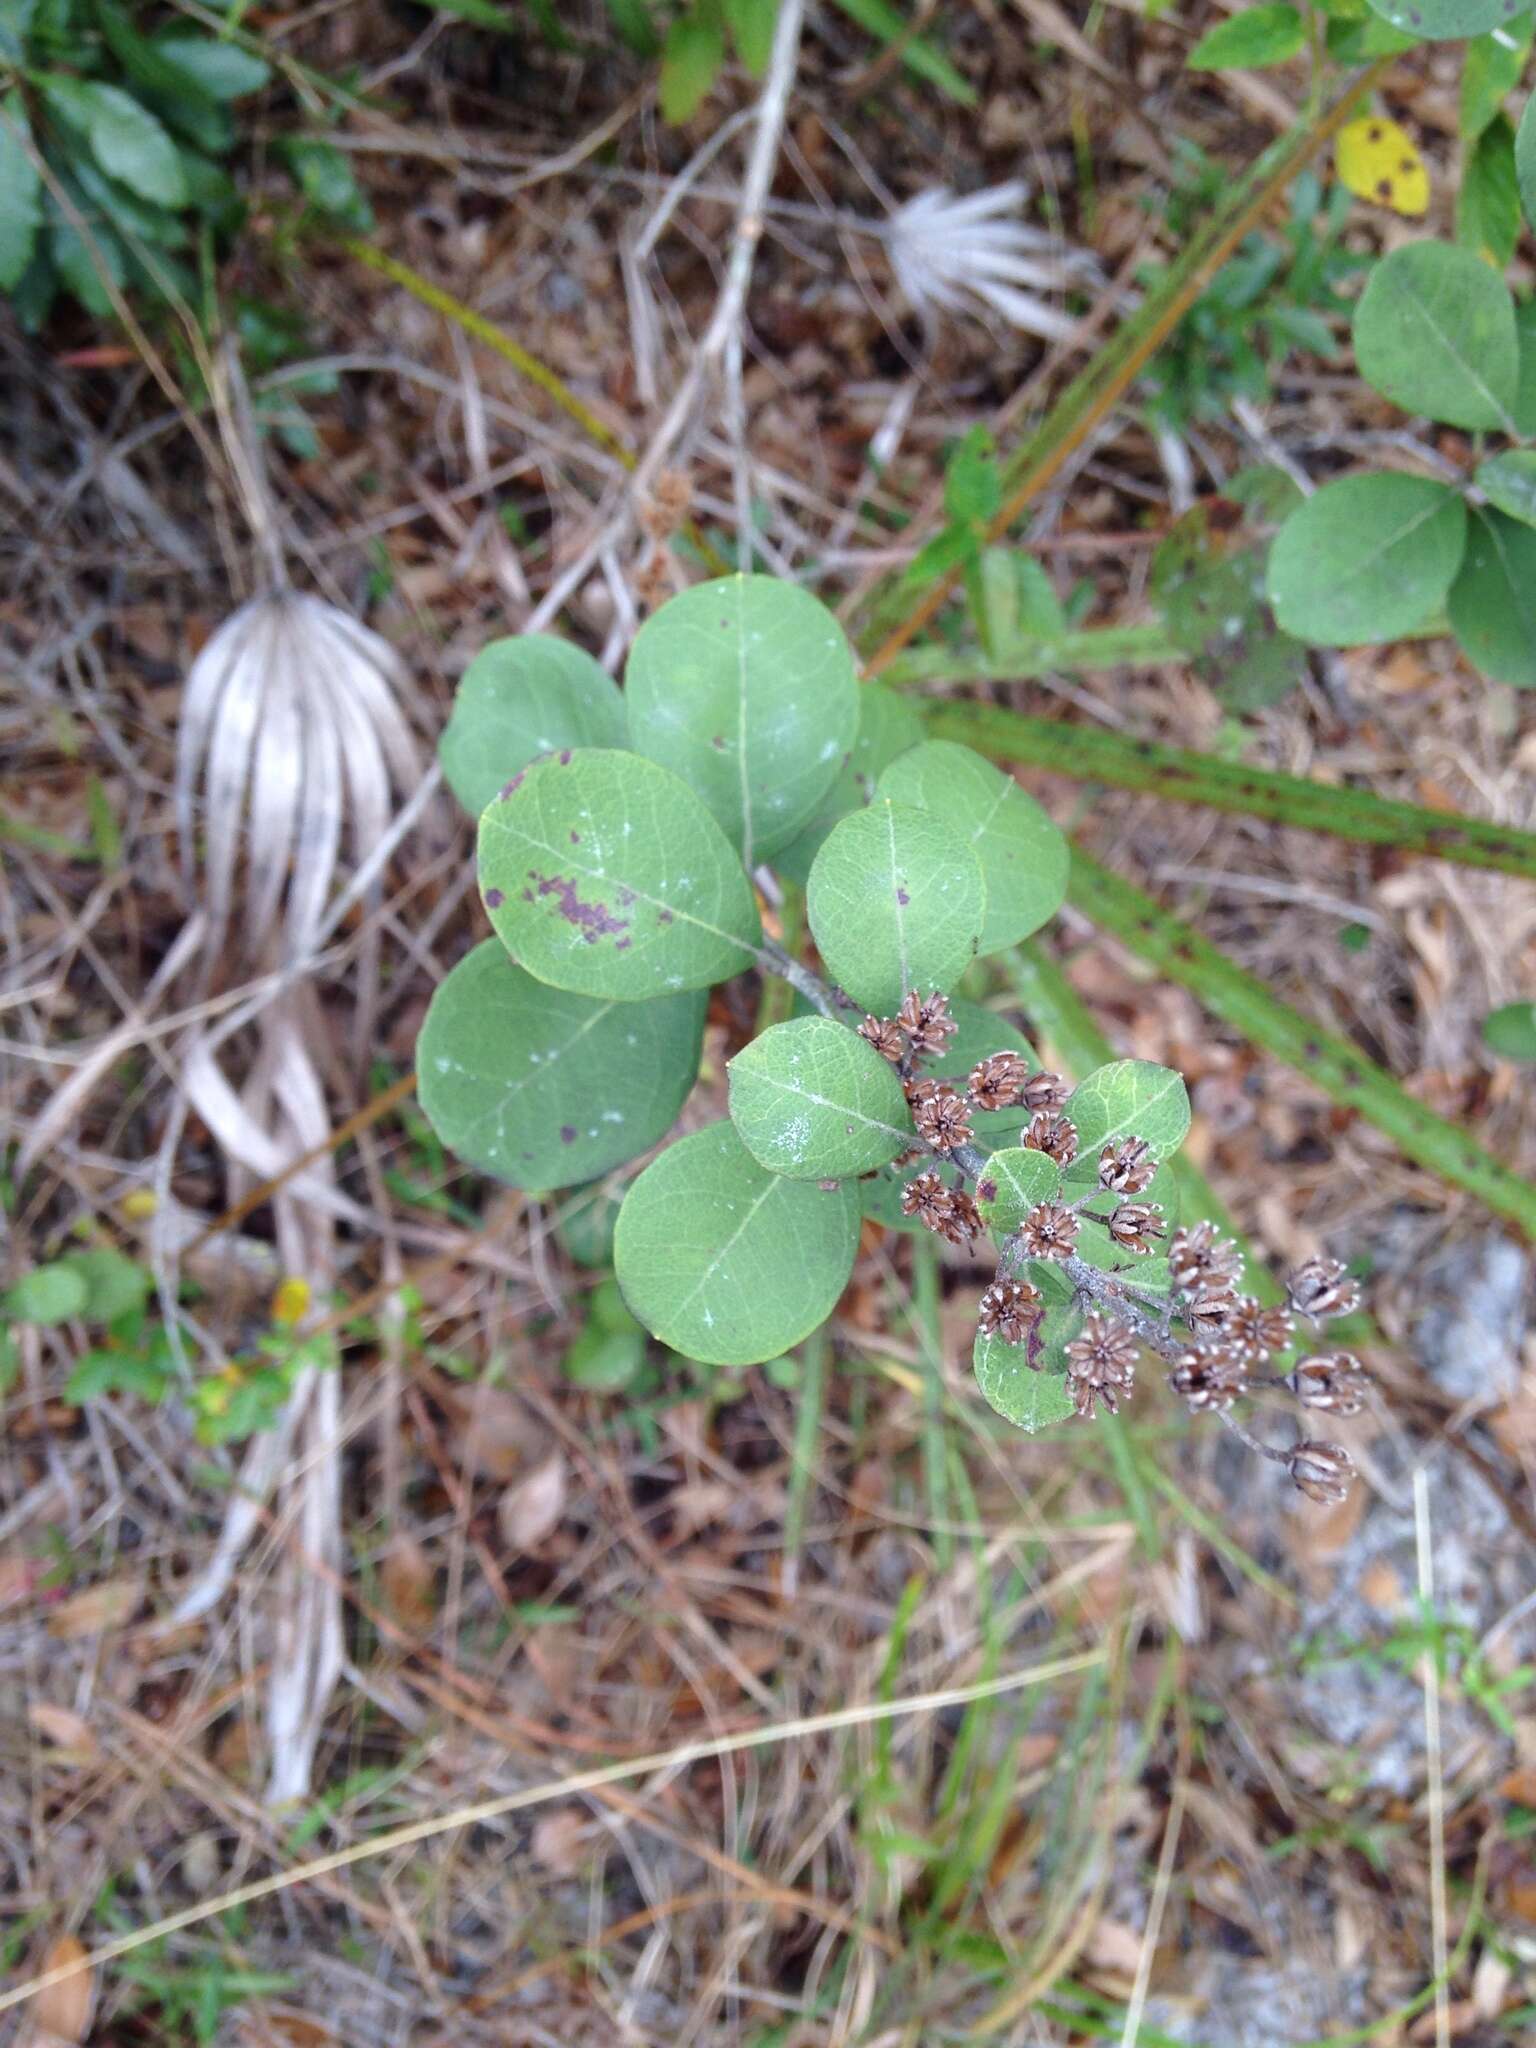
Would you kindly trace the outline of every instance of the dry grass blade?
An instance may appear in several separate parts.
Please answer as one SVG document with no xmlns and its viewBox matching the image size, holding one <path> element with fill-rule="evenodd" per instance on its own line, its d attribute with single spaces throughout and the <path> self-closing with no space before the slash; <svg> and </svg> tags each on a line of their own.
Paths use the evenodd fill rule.
<svg viewBox="0 0 1536 2048">
<path fill-rule="evenodd" d="M 941 1713 L 1087 1671 L 1104 1661 L 1101 1648 L 1010 1672 L 995 1678 L 926 1693 L 865 1703 L 689 1743 L 587 1770 L 419 1821 L 206 1900 L 45 1971 L 32 1980 L 0 1993 L 0 2012 L 8 2011 L 95 1967 L 101 1967 L 149 1943 L 306 1882 L 451 1832 L 632 1778 L 657 1773 L 672 1774 L 694 1763 L 716 1760 L 769 1746 L 907 1717 Z"/>
</svg>

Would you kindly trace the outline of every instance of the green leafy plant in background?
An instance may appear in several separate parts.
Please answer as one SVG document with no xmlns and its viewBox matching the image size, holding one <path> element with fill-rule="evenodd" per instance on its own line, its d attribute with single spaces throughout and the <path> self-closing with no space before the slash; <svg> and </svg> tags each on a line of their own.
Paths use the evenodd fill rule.
<svg viewBox="0 0 1536 2048">
<path fill-rule="evenodd" d="M 850 1278 L 865 1217 L 966 1245 L 990 1233 L 1003 1256 L 998 1280 L 983 1295 L 974 1361 L 979 1388 L 997 1411 L 1026 1430 L 1120 1404 L 1143 1346 L 1165 1359 L 1190 1407 L 1224 1414 L 1258 1385 L 1340 1413 L 1358 1405 L 1359 1368 L 1347 1354 L 1323 1353 L 1271 1372 L 1297 1338 L 1293 1311 L 1237 1293 L 1238 1254 L 1207 1224 L 1176 1233 L 1174 1157 L 1190 1123 L 1185 1085 L 1174 1071 L 1138 1059 L 1102 1063 L 1069 1091 L 1020 1033 L 957 992 L 974 960 L 1013 950 L 1058 910 L 1068 882 L 1067 842 L 1032 798 L 970 748 L 904 730 L 884 692 L 856 682 L 852 651 L 832 615 L 804 590 L 761 576 L 733 576 L 687 589 L 645 623 L 632 646 L 622 692 L 578 649 L 538 636 L 494 643 L 467 670 L 440 747 L 447 780 L 478 820 L 478 881 L 494 934 L 451 970 L 434 997 L 417 1046 L 420 1104 L 445 1144 L 482 1172 L 536 1190 L 595 1181 L 664 1140 L 699 1074 L 708 989 L 741 979 L 787 986 L 795 1013 L 766 1021 L 727 1061 L 727 1113 L 671 1141 L 627 1187 L 611 1223 L 618 1295 L 599 1288 L 565 1369 L 585 1385 L 627 1386 L 640 1368 L 645 1331 L 686 1359 L 728 1368 L 779 1359 L 827 1320 Z M 1335 1445 L 1303 1442 L 1272 1454 L 1321 1499 L 1348 1481 L 1348 1461 Z M 1297 1282 L 1297 1308 L 1319 1316 L 1353 1305 L 1336 1269 Z M 594 1192 L 571 1206 L 584 1258 L 607 1251 L 607 1197 Z M 823 973 L 764 929 L 765 909 L 782 932 L 802 872 L 804 922 Z"/>
<path fill-rule="evenodd" d="M 1340 288 L 1369 266 L 1371 258 L 1345 246 L 1342 235 L 1355 202 L 1341 184 L 1326 192 L 1315 172 L 1305 170 L 1293 185 L 1286 222 L 1278 233 L 1260 228 L 1247 236 L 1182 321 L 1143 379 L 1151 415 L 1174 431 L 1226 416 L 1234 399 L 1266 400 L 1274 377 L 1299 350 L 1331 361 L 1339 352 L 1332 322 L 1348 314 L 1349 304 Z M 1209 213 L 1228 181 L 1228 172 L 1191 141 L 1174 138 L 1175 184 L 1165 204 L 1166 222 L 1178 245 L 1187 241 L 1199 219 Z M 1146 265 L 1139 280 L 1151 291 L 1166 273 L 1166 266 Z M 1236 16 L 1225 27 L 1236 29 L 1247 17 Z"/>
<path fill-rule="evenodd" d="M 266 1328 L 258 1331 L 244 1352 L 187 1385 L 181 1377 L 172 1338 L 152 1299 L 153 1278 L 143 1264 L 112 1246 L 92 1244 L 31 1268 L 0 1295 L 0 1394 L 11 1384 L 18 1362 L 17 1330 L 77 1326 L 88 1333 L 62 1392 L 74 1407 L 116 1393 L 158 1405 L 185 1386 L 198 1441 L 212 1445 L 241 1439 L 272 1426 L 301 1369 L 334 1366 L 338 1353 L 329 1331 L 307 1329 L 309 1292 L 303 1282 L 286 1282 L 274 1293 Z"/>
<path fill-rule="evenodd" d="M 245 219 L 245 204 L 231 170 L 247 105 L 271 81 L 272 69 L 257 40 L 232 18 L 218 33 L 178 10 L 124 0 L 0 0 L 0 285 L 26 328 L 37 331 L 61 294 L 103 319 L 117 312 L 119 297 L 200 309 L 204 256 L 227 245 Z M 321 135 L 278 136 L 273 148 L 308 209 L 334 224 L 360 229 L 371 226 L 371 214 L 344 153 Z"/>
<path fill-rule="evenodd" d="M 670 10 L 649 0 L 606 0 L 607 10 L 621 42 L 641 57 L 661 56 L 658 95 L 663 116 L 672 123 L 683 123 L 698 112 L 732 55 L 753 78 L 761 76 L 767 64 L 778 13 L 778 0 L 690 0 L 686 6 Z M 903 67 L 957 105 L 974 105 L 976 93 L 933 38 L 915 33 L 916 24 L 889 0 L 832 0 L 839 12 L 882 47 L 897 49 Z"/>
<path fill-rule="evenodd" d="M 160 26 L 146 33 L 140 25 L 147 11 L 110 0 L 0 0 L 0 281 L 26 327 L 40 327 L 61 290 L 101 318 L 114 312 L 111 287 L 162 297 L 195 297 L 195 254 L 199 236 L 228 234 L 242 217 L 242 201 L 225 165 L 235 143 L 235 107 L 268 83 L 269 65 L 250 50 L 167 11 Z"/>
<path fill-rule="evenodd" d="M 1397 249 L 1376 264 L 1355 311 L 1352 333 L 1360 375 L 1393 404 L 1472 436 L 1463 469 L 1454 479 L 1395 471 L 1354 474 L 1325 484 L 1286 517 L 1270 552 L 1267 591 L 1280 625 L 1303 640 L 1334 647 L 1366 644 L 1429 630 L 1444 618 L 1469 661 L 1497 681 L 1536 686 L 1536 447 L 1536 302 L 1517 303 L 1501 277 L 1478 253 L 1452 244 L 1425 240 Z"/>
</svg>

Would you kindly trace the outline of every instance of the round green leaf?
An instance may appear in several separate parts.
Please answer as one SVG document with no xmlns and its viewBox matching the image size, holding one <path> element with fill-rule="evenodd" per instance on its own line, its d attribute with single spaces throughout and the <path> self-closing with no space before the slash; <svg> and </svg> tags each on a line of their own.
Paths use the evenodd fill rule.
<svg viewBox="0 0 1536 2048">
<path fill-rule="evenodd" d="M 1475 482 L 1498 510 L 1526 525 L 1536 526 L 1536 450 L 1518 449 L 1505 451 L 1482 462 L 1475 472 Z"/>
<path fill-rule="evenodd" d="M 902 1088 L 893 1067 L 852 1030 L 829 1018 L 812 1015 L 773 1026 L 750 1043 L 729 1064 L 729 1106 L 737 1132 L 759 1165 L 797 1180 L 856 1176 L 885 1164 L 912 1144 L 913 1124 Z"/>
<path fill-rule="evenodd" d="M 594 1322 L 582 1330 L 561 1359 L 561 1370 L 568 1380 L 593 1392 L 618 1392 L 632 1384 L 644 1366 L 646 1343 L 644 1330 L 633 1321 L 630 1328 L 608 1328 Z"/>
<path fill-rule="evenodd" d="M 191 34 L 156 37 L 154 47 L 159 56 L 188 77 L 195 87 L 217 101 L 232 101 L 261 89 L 270 76 L 270 67 L 258 56 L 226 39 Z"/>
<path fill-rule="evenodd" d="M 1490 1050 L 1505 1058 L 1526 1061 L 1536 1061 L 1536 1002 L 1518 1001 L 1499 1007 L 1486 1017 L 1483 1028 L 1483 1036 Z"/>
<path fill-rule="evenodd" d="M 420 1104 L 444 1144 L 465 1162 L 514 1186 L 541 1190 L 584 1182 L 645 1151 L 669 1130 L 698 1073 L 706 999 L 702 991 L 630 1003 L 599 999 L 545 986 L 516 966 L 496 940 L 485 940 L 452 969 L 434 995 L 418 1041 L 417 1061 Z"/>
<path fill-rule="evenodd" d="M 489 642 L 466 668 L 457 688 L 452 712 L 439 741 L 439 756 L 446 780 L 465 809 L 476 818 L 514 774 L 544 753 L 579 747 L 624 747 L 626 730 L 624 704 L 617 686 L 593 658 L 579 648 L 553 636 L 527 635 Z"/>
<path fill-rule="evenodd" d="M 807 914 L 817 946 L 831 974 L 855 1000 L 876 1014 L 893 1014 L 907 992 L 947 989 L 974 956 L 985 917 L 986 887 L 975 851 L 943 819 L 880 797 L 870 808 L 850 815 L 835 826 L 815 858 L 807 887 Z"/>
<path fill-rule="evenodd" d="M 992 1408 L 1030 1435 L 1070 1418 L 1075 1413 L 1065 1373 L 1033 1369 L 1028 1361 L 1029 1344 L 1011 1345 L 994 1336 L 979 1332 L 973 1350 L 973 1364 L 979 1390 Z M 1047 1318 L 1063 1311 L 1047 1311 Z"/>
<path fill-rule="evenodd" d="M 482 814 L 478 838 L 479 886 L 494 928 L 508 950 L 541 982 L 587 994 L 632 1000 L 706 986 L 750 966 L 762 931 L 749 884 L 735 853 L 698 797 L 668 769 L 631 753 L 594 748 L 545 756 L 520 771 Z"/>
<path fill-rule="evenodd" d="M 1248 8 L 1222 22 L 1202 36 L 1186 60 L 1188 68 L 1207 71 L 1235 68 L 1258 68 L 1284 62 L 1301 52 L 1306 37 L 1300 12 L 1289 4 L 1267 4 Z"/>
<path fill-rule="evenodd" d="M 985 912 L 978 951 L 984 955 L 1016 944 L 1053 917 L 1065 898 L 1069 855 L 1067 841 L 1046 812 L 1007 775 L 967 746 L 940 740 L 916 746 L 899 756 L 881 775 L 876 794 L 950 821 L 956 834 L 971 845 L 979 861 L 985 885 Z"/>
<path fill-rule="evenodd" d="M 976 1190 L 977 1205 L 988 1229 L 999 1241 L 1017 1230 L 1030 1210 L 1043 1202 L 1055 1199 L 1061 1188 L 1061 1169 L 1053 1159 L 1037 1149 L 1012 1146 L 992 1152 Z"/>
<path fill-rule="evenodd" d="M 1512 297 L 1498 272 L 1469 249 L 1426 240 L 1397 249 L 1376 262 L 1354 315 L 1353 336 L 1359 372 L 1369 383 L 1408 412 L 1469 429 L 1509 428 L 1518 382 L 1518 349 Z"/>
<path fill-rule="evenodd" d="M 86 1288 L 86 1299 L 80 1312 L 91 1322 L 112 1323 L 142 1307 L 150 1291 L 151 1275 L 138 1262 L 112 1247 L 102 1245 L 66 1255 L 59 1264 L 80 1277 Z"/>
<path fill-rule="evenodd" d="M 170 136 L 154 115 L 127 93 L 115 87 L 90 80 L 81 90 L 90 97 L 89 140 L 92 153 L 102 169 L 142 198 L 161 205 L 178 207 L 186 203 L 186 188 L 180 157 Z"/>
<path fill-rule="evenodd" d="M 1471 516 L 1465 558 L 1450 591 L 1447 609 L 1457 643 L 1481 672 L 1492 679 L 1523 687 L 1536 687 L 1536 530 L 1493 510 L 1475 510 Z"/>
<path fill-rule="evenodd" d="M 804 886 L 816 853 L 834 824 L 842 817 L 872 802 L 876 783 L 883 770 L 903 752 L 923 739 L 922 720 L 907 700 L 877 683 L 865 683 L 859 689 L 859 726 L 855 742 L 809 823 L 772 861 L 777 873 Z"/>
<path fill-rule="evenodd" d="M 1470 39 L 1512 20 L 1530 0 L 1368 0 L 1374 12 L 1397 29 L 1420 40 Z"/>
<path fill-rule="evenodd" d="M 657 1338 L 702 1363 L 729 1365 L 760 1363 L 799 1343 L 831 1313 L 852 1269 L 859 1232 L 858 1196 L 848 1183 L 832 1189 L 770 1173 L 753 1159 L 728 1120 L 682 1138 L 651 1163 L 630 1188 L 620 1213 L 615 1239 L 616 1272 L 631 1310 Z"/>
<path fill-rule="evenodd" d="M 85 1277 L 63 1262 L 38 1267 L 23 1275 L 0 1299 L 0 1305 L 9 1316 L 20 1322 L 47 1325 L 57 1324 L 84 1312 L 90 1291 Z"/>
<path fill-rule="evenodd" d="M 1062 1112 L 1074 1125 L 1078 1134 L 1078 1158 L 1068 1172 L 1068 1180 L 1091 1180 L 1097 1176 L 1099 1154 L 1105 1146 L 1133 1136 L 1145 1141 L 1159 1162 L 1170 1157 L 1184 1140 L 1190 1125 L 1190 1103 L 1182 1076 L 1174 1070 L 1149 1061 L 1128 1059 L 1108 1063 L 1091 1072 L 1070 1095 Z"/>
<path fill-rule="evenodd" d="M 1536 438 L 1536 297 L 1524 299 L 1517 304 L 1515 317 L 1520 354 L 1519 382 L 1513 416 L 1515 431 L 1524 439 Z"/>
<path fill-rule="evenodd" d="M 693 587 L 668 602 L 639 630 L 626 667 L 625 689 L 631 746 L 682 776 L 702 797 L 749 867 L 787 846 L 812 820 L 853 745 L 860 716 L 852 649 L 832 613 L 805 590 L 770 577 L 738 575 Z"/>
<path fill-rule="evenodd" d="M 1466 509 L 1460 496 L 1447 485 L 1394 472 L 1349 477 L 1322 487 L 1286 519 L 1271 549 L 1267 590 L 1282 627 L 1317 644 L 1346 646 L 1393 639 L 1420 626 L 1439 609 L 1460 564 L 1466 537 Z"/>
<path fill-rule="evenodd" d="M 1527 99 L 1516 134 L 1515 155 L 1516 178 L 1521 202 L 1528 223 L 1536 229 L 1536 92 Z"/>
</svg>

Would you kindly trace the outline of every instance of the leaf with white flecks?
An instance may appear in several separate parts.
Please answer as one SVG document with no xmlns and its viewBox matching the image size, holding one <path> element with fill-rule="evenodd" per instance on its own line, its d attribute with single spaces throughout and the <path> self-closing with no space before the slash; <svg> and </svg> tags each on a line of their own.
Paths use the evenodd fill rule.
<svg viewBox="0 0 1536 2048">
<path fill-rule="evenodd" d="M 737 575 L 695 586 L 667 602 L 638 632 L 626 667 L 625 693 L 631 746 L 677 773 L 698 793 L 749 867 L 788 846 L 812 820 L 855 741 L 860 702 L 851 647 L 833 614 L 807 591 L 764 575 Z"/>
<path fill-rule="evenodd" d="M 848 816 L 835 826 L 815 858 L 807 889 L 807 914 L 819 951 L 833 977 L 854 999 L 879 1015 L 893 1014 L 907 993 L 947 989 L 975 955 L 985 917 L 985 883 L 976 853 L 948 823 L 914 807 L 880 799 L 868 809 Z"/>
<path fill-rule="evenodd" d="M 888 1162 L 912 1144 L 913 1125 L 902 1087 L 891 1065 L 852 1030 L 830 1018 L 816 1016 L 790 1020 L 761 1033 L 728 1063 L 731 1120 L 754 1159 L 769 1170 L 798 1179 L 842 1178 L 870 1171 Z"/>
<path fill-rule="evenodd" d="M 781 1355 L 827 1318 L 847 1282 L 859 1239 L 858 1193 L 846 1182 L 830 1189 L 770 1173 L 753 1159 L 728 1120 L 683 1137 L 649 1165 L 626 1194 L 615 1234 L 615 1266 L 628 1306 L 652 1334 L 686 1356 L 710 1364 L 752 1364 Z"/>
<path fill-rule="evenodd" d="M 945 820 L 976 852 L 985 883 L 985 912 L 978 950 L 982 955 L 1010 947 L 1038 929 L 1060 909 L 1067 888 L 1068 852 L 1066 839 L 1044 809 L 1011 778 L 967 746 L 940 740 L 918 745 L 899 756 L 882 774 L 876 795 L 917 807 Z"/>
<path fill-rule="evenodd" d="M 1057 1198 L 1061 1184 L 1061 1170 L 1057 1162 L 1036 1148 L 1007 1147 L 991 1154 L 977 1187 L 976 1200 L 986 1226 L 999 1240 L 1017 1230 L 1029 1211 L 1041 1203 Z"/>
<path fill-rule="evenodd" d="M 973 1362 L 978 1388 L 991 1407 L 1029 1435 L 1069 1419 L 1074 1411 L 1065 1372 L 1037 1369 L 1029 1363 L 1029 1344 L 1012 1345 L 984 1332 L 977 1335 L 973 1352 Z"/>
<path fill-rule="evenodd" d="M 457 685 L 452 712 L 437 746 L 445 778 L 465 809 L 476 819 L 511 777 L 541 755 L 579 747 L 623 747 L 626 731 L 624 700 L 614 682 L 593 658 L 577 646 L 553 636 L 533 634 L 490 641 L 472 660 Z"/>
<path fill-rule="evenodd" d="M 670 1128 L 698 1073 L 707 998 L 702 990 L 627 1003 L 552 989 L 522 971 L 495 939 L 483 942 L 453 968 L 434 994 L 417 1046 L 420 1105 L 442 1141 L 465 1162 L 514 1186 L 543 1190 L 586 1182 L 649 1149 Z"/>
<path fill-rule="evenodd" d="M 1182 1143 L 1190 1126 L 1190 1106 L 1184 1079 L 1175 1070 L 1149 1061 L 1131 1059 L 1111 1062 L 1093 1071 L 1070 1095 L 1061 1113 L 1073 1123 L 1078 1135 L 1078 1157 L 1068 1174 L 1069 1181 L 1096 1178 L 1101 1150 L 1128 1137 L 1141 1138 L 1160 1161 L 1170 1157 Z"/>
</svg>

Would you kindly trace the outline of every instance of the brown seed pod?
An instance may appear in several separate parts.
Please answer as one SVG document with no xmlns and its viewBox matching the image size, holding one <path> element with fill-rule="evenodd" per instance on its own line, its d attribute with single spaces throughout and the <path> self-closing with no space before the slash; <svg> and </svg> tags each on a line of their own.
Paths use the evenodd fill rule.
<svg viewBox="0 0 1536 2048">
<path fill-rule="evenodd" d="M 1349 1453 L 1343 1446 L 1328 1441 L 1306 1440 L 1295 1445 L 1289 1455 L 1287 1466 L 1294 1485 L 1306 1496 L 1322 1505 L 1335 1505 L 1346 1498 L 1356 1475 L 1356 1467 Z"/>
<path fill-rule="evenodd" d="M 984 1292 L 978 1305 L 978 1323 L 982 1331 L 1012 1345 L 1023 1343 L 1040 1311 L 1041 1297 L 1037 1289 L 1028 1284 L 999 1278 Z"/>
<path fill-rule="evenodd" d="M 1034 1115 L 1020 1137 L 1021 1146 L 1041 1151 L 1063 1166 L 1070 1165 L 1077 1155 L 1078 1138 L 1075 1126 L 1067 1119 L 1052 1112 L 1043 1110 Z"/>
<path fill-rule="evenodd" d="M 1070 1255 L 1075 1247 L 1079 1231 L 1077 1215 L 1059 1203 L 1047 1202 L 1035 1206 L 1026 1217 L 1020 1231 L 1020 1243 L 1029 1256 L 1051 1260 L 1060 1260 Z"/>
<path fill-rule="evenodd" d="M 1114 1145 L 1105 1147 L 1100 1154 L 1098 1179 L 1100 1186 L 1113 1192 L 1131 1194 L 1145 1190 L 1156 1173 L 1156 1161 L 1145 1141 L 1135 1137 L 1129 1137 Z"/>
<path fill-rule="evenodd" d="M 894 1020 L 866 1016 L 857 1028 L 857 1033 L 878 1053 L 893 1065 L 898 1064 L 906 1054 L 906 1040 Z"/>
</svg>

